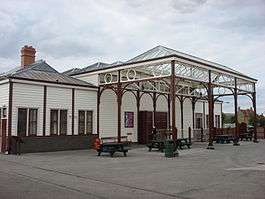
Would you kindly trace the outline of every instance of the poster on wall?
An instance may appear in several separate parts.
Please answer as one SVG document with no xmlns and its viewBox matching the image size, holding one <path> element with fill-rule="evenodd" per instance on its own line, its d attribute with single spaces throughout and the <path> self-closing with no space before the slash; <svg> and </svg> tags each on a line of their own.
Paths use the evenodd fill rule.
<svg viewBox="0 0 265 199">
<path fill-rule="evenodd" d="M 124 116 L 124 120 L 125 128 L 133 128 L 134 126 L 134 112 L 125 112 Z"/>
</svg>

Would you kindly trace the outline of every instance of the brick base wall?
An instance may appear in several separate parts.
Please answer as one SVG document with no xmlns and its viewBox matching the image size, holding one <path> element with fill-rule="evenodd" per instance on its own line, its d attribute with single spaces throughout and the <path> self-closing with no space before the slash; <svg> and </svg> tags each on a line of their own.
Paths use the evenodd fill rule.
<svg viewBox="0 0 265 199">
<path fill-rule="evenodd" d="M 87 135 L 85 136 L 61 136 L 33 137 L 23 137 L 22 140 L 23 143 L 20 144 L 20 152 L 23 153 L 44 152 L 60 151 L 67 150 L 91 149 L 93 145 L 96 135 Z M 10 152 L 11 154 L 15 154 L 17 153 L 19 149 L 19 145 L 16 141 L 16 137 L 12 137 L 10 148 Z"/>
</svg>

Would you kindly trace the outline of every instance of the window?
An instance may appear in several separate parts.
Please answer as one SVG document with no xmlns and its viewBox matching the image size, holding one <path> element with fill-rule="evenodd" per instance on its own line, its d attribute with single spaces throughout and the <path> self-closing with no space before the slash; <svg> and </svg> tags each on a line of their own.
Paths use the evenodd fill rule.
<svg viewBox="0 0 265 199">
<path fill-rule="evenodd" d="M 79 111 L 78 118 L 79 122 L 78 123 L 78 134 L 85 134 L 85 111 Z"/>
<path fill-rule="evenodd" d="M 220 115 L 215 115 L 215 126 L 216 128 L 220 128 Z"/>
<path fill-rule="evenodd" d="M 202 113 L 195 113 L 195 123 L 196 121 L 195 126 L 196 129 L 200 129 L 204 126 L 201 124 L 203 124 L 202 120 L 203 122 L 202 117 Z"/>
<path fill-rule="evenodd" d="M 79 135 L 88 134 L 92 134 L 93 128 L 93 111 L 89 111 L 79 110 L 78 115 L 78 133 Z"/>
<path fill-rule="evenodd" d="M 31 135 L 37 135 L 37 109 L 29 109 L 29 130 L 28 134 Z"/>
<path fill-rule="evenodd" d="M 66 135 L 67 133 L 67 110 L 60 110 L 60 134 L 62 135 Z"/>
<path fill-rule="evenodd" d="M 20 136 L 33 135 L 37 135 L 38 113 L 38 109 L 26 108 L 18 108 L 18 116 L 17 131 L 17 135 Z"/>
<path fill-rule="evenodd" d="M 58 135 L 58 110 L 51 110 L 50 115 L 50 134 L 53 135 Z"/>
<path fill-rule="evenodd" d="M 51 110 L 50 119 L 50 131 L 51 135 L 67 135 L 67 119 L 68 115 L 67 112 L 69 111 L 62 109 L 63 110 L 53 109 Z"/>
<path fill-rule="evenodd" d="M 3 114 L 2 112 L 2 118 L 6 118 L 7 116 L 7 108 L 3 108 L 2 110 Z"/>
<path fill-rule="evenodd" d="M 87 111 L 86 124 L 86 134 L 92 134 L 93 128 L 93 112 L 91 111 Z"/>
<path fill-rule="evenodd" d="M 19 108 L 18 111 L 18 118 L 17 135 L 20 136 L 26 136 L 27 132 L 27 109 L 25 108 Z"/>
</svg>

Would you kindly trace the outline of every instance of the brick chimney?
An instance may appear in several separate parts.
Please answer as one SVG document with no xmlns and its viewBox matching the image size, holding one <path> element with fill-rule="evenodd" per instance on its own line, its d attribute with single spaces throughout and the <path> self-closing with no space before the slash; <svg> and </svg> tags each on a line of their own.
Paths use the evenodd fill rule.
<svg viewBox="0 0 265 199">
<path fill-rule="evenodd" d="M 29 46 L 25 45 L 21 50 L 21 67 L 26 67 L 26 66 L 35 62 L 35 56 L 36 50 L 31 46 Z"/>
</svg>

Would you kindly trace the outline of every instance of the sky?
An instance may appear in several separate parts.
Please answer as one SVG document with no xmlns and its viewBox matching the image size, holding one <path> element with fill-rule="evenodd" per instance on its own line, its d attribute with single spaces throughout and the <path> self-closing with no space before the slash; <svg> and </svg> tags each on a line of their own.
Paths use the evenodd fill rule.
<svg viewBox="0 0 265 199">
<path fill-rule="evenodd" d="M 158 45 L 162 45 L 215 62 L 228 66 L 257 79 L 257 109 L 259 113 L 265 113 L 265 0 L 153 0 L 57 0 L 1 0 L 0 15 L 0 73 L 20 65 L 20 49 L 25 45 L 31 45 L 37 49 L 37 59 L 43 59 L 59 71 L 64 71 L 74 67 L 84 67 L 98 61 L 105 62 L 125 61 L 137 55 Z M 224 98 L 224 111 L 233 113 L 233 101 Z M 251 106 L 250 100 L 246 97 L 239 97 L 239 107 L 246 108 Z"/>
</svg>

